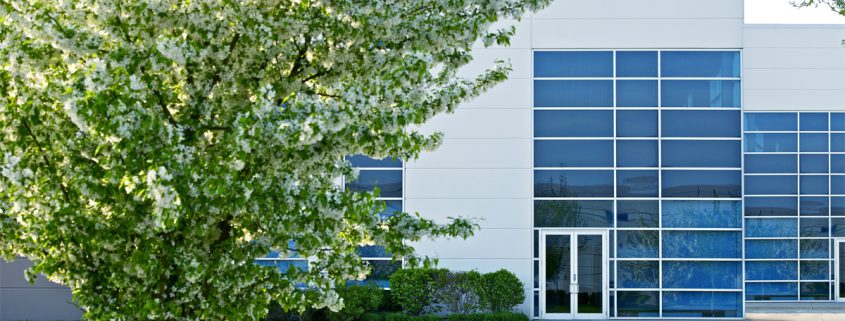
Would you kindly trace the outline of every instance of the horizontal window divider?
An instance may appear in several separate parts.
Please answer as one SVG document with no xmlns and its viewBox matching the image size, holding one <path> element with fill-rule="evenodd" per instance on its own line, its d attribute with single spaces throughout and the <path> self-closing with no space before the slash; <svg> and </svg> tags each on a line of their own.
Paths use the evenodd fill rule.
<svg viewBox="0 0 845 321">
<path fill-rule="evenodd" d="M 532 199 L 537 200 L 563 200 L 572 201 L 583 200 L 587 201 L 602 200 L 609 200 L 611 201 L 616 199 L 613 197 L 535 197 Z"/>
<path fill-rule="evenodd" d="M 535 167 L 532 169 L 537 170 L 614 170 L 614 168 L 612 167 Z"/>
<path fill-rule="evenodd" d="M 670 261 L 690 261 L 694 262 L 698 261 L 707 262 L 740 262 L 744 259 L 740 258 L 675 258 L 663 256 L 662 259 L 663 262 Z"/>
<path fill-rule="evenodd" d="M 749 197 L 791 197 L 798 196 L 798 194 L 747 194 L 744 196 Z"/>
<path fill-rule="evenodd" d="M 744 172 L 743 175 L 746 176 L 795 176 L 799 174 L 797 173 L 752 173 Z"/>
<path fill-rule="evenodd" d="M 582 140 L 592 140 L 613 141 L 613 136 L 597 137 L 576 137 L 556 136 L 553 137 L 534 137 L 533 140 L 538 141 L 556 141 L 565 140 L 569 141 Z"/>
<path fill-rule="evenodd" d="M 256 258 L 253 260 L 264 261 L 301 261 L 306 262 L 309 260 L 306 258 L 269 258 L 263 257 L 261 258 Z"/>
<path fill-rule="evenodd" d="M 594 76 L 586 77 L 536 77 L 536 76 L 532 79 L 537 80 L 613 80 L 614 78 L 612 75 L 610 76 L 598 77 Z M 656 79 L 658 78 L 654 78 L 652 79 Z"/>
<path fill-rule="evenodd" d="M 799 260 L 796 258 L 770 258 L 772 259 L 766 258 L 762 259 L 756 258 L 746 258 L 745 261 L 748 262 L 753 262 L 758 261 L 756 262 L 763 261 L 794 261 L 792 262 Z"/>
<path fill-rule="evenodd" d="M 664 107 L 660 107 L 660 109 L 665 110 L 679 110 L 698 111 L 721 110 L 731 110 L 740 111 L 742 107 L 686 107 L 680 106 L 676 107 L 662 106 Z"/>
<path fill-rule="evenodd" d="M 552 106 L 538 107 L 534 106 L 532 110 L 576 110 L 580 111 L 591 110 L 614 110 L 615 108 L 611 106 L 612 107 L 574 107 Z"/>
<path fill-rule="evenodd" d="M 745 240 L 795 240 L 799 238 L 797 237 L 753 237 L 745 236 Z"/>
<path fill-rule="evenodd" d="M 622 292 L 641 291 L 658 291 L 661 289 L 657 288 L 616 288 L 615 291 Z M 654 318 L 649 318 L 652 319 Z"/>
<path fill-rule="evenodd" d="M 399 197 L 377 197 L 376 200 L 385 201 L 400 201 L 404 199 L 400 197 Z"/>
<path fill-rule="evenodd" d="M 352 167 L 360 171 L 391 171 L 389 170 L 400 171 L 404 169 L 401 167 Z"/>
<path fill-rule="evenodd" d="M 800 217 L 798 215 L 780 216 L 747 216 L 746 214 L 745 218 L 752 219 L 769 219 L 788 218 L 796 218 Z M 806 216 L 800 216 L 803 217 L 808 217 Z"/>
<path fill-rule="evenodd" d="M 799 281 L 797 280 L 745 280 L 746 283 L 771 283 L 769 282 L 775 283 L 773 282 L 780 283 L 796 283 Z"/>
<path fill-rule="evenodd" d="M 747 131 L 747 130 L 743 132 L 746 134 L 792 134 L 799 133 L 799 131 Z"/>
<path fill-rule="evenodd" d="M 620 261 L 659 261 L 660 259 L 656 257 L 654 258 L 616 258 L 613 260 Z"/>
<path fill-rule="evenodd" d="M 714 198 L 702 197 L 698 198 L 692 197 L 663 197 L 662 200 L 673 201 L 741 201 L 741 197 L 730 197 Z"/>
<path fill-rule="evenodd" d="M 734 227 L 728 228 L 675 228 L 663 227 L 662 230 L 667 231 L 740 231 L 744 230 L 740 227 L 732 228 Z"/>
<path fill-rule="evenodd" d="M 737 141 L 741 140 L 741 137 L 685 137 L 670 137 L 664 136 L 660 139 L 665 141 L 670 140 L 679 140 L 700 141 Z"/>
<path fill-rule="evenodd" d="M 742 153 L 746 155 L 794 155 L 799 153 L 797 152 L 750 152 L 746 151 Z"/>
<path fill-rule="evenodd" d="M 739 292 L 743 291 L 742 288 L 726 289 L 728 288 L 671 288 L 664 287 L 662 288 L 663 292 Z"/>
<path fill-rule="evenodd" d="M 668 167 L 664 166 L 660 169 L 669 171 L 676 170 L 699 170 L 706 171 L 710 170 L 723 171 L 738 171 L 742 169 L 739 167 Z"/>
</svg>

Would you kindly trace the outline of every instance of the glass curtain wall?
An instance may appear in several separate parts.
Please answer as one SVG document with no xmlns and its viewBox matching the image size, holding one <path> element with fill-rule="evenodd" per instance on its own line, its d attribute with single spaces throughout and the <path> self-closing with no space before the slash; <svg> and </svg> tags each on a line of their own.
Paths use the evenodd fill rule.
<svg viewBox="0 0 845 321">
<path fill-rule="evenodd" d="M 540 287 L 538 239 L 540 230 L 559 228 L 608 228 L 610 235 L 610 316 L 621 318 L 689 317 L 738 318 L 743 314 L 742 272 L 743 268 L 742 227 L 740 52 L 733 50 L 703 51 L 662 50 L 597 50 L 593 51 L 535 51 L 533 92 L 534 110 L 534 314 L 539 317 Z"/>
<path fill-rule="evenodd" d="M 744 122 L 745 194 L 746 300 L 756 301 L 833 300 L 835 275 L 832 237 L 845 237 L 845 113 L 809 112 L 746 112 Z"/>
</svg>

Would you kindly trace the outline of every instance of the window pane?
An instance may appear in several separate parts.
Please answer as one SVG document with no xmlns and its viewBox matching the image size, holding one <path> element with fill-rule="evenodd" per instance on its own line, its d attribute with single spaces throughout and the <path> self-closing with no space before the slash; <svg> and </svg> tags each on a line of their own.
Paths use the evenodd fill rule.
<svg viewBox="0 0 845 321">
<path fill-rule="evenodd" d="M 613 77 L 613 53 L 610 51 L 536 51 L 534 54 L 534 71 L 535 77 Z"/>
<path fill-rule="evenodd" d="M 359 173 L 358 179 L 353 181 L 347 181 L 346 186 L 347 189 L 354 192 L 368 192 L 373 191 L 377 186 L 380 190 L 379 197 L 402 197 L 402 170 L 360 170 Z"/>
<path fill-rule="evenodd" d="M 746 300 L 753 300 L 764 301 L 771 300 L 797 300 L 798 296 L 798 290 L 797 283 L 746 283 Z"/>
<path fill-rule="evenodd" d="M 372 270 L 368 276 L 363 280 L 353 280 L 347 281 L 347 285 L 358 285 L 373 284 L 381 288 L 386 288 L 390 287 L 389 277 L 395 272 L 401 268 L 402 261 L 380 260 L 369 260 L 365 262 L 370 266 Z"/>
<path fill-rule="evenodd" d="M 740 137 L 740 113 L 737 111 L 725 110 L 710 110 L 706 111 L 694 110 L 664 110 L 662 113 L 662 135 L 665 137 Z"/>
<path fill-rule="evenodd" d="M 646 288 L 659 288 L 658 272 L 659 270 L 659 263 L 656 261 L 618 261 L 618 278 L 619 288 L 637 288 L 641 289 Z"/>
<path fill-rule="evenodd" d="M 663 261 L 663 288 L 670 288 L 699 289 L 740 289 L 741 267 L 741 262 L 702 262 L 680 261 Z"/>
<path fill-rule="evenodd" d="M 658 119 L 656 110 L 617 110 L 617 137 L 656 137 L 658 133 L 657 119 Z"/>
<path fill-rule="evenodd" d="M 798 212 L 798 202 L 797 197 L 745 197 L 745 216 L 796 216 Z"/>
<path fill-rule="evenodd" d="M 260 266 L 271 267 L 277 268 L 280 273 L 285 273 L 292 268 L 295 268 L 301 271 L 308 271 L 308 262 L 305 260 L 255 260 L 256 264 Z M 301 285 L 297 284 L 297 288 Z"/>
<path fill-rule="evenodd" d="M 663 51 L 661 54 L 661 73 L 663 77 L 740 77 L 740 59 L 739 52 L 735 51 Z"/>
<path fill-rule="evenodd" d="M 358 252 L 361 257 L 389 258 L 391 256 L 386 250 L 383 246 L 375 245 L 368 245 L 364 246 L 358 246 Z"/>
<path fill-rule="evenodd" d="M 741 258 L 741 236 L 739 232 L 719 231 L 663 231 L 663 258 Z"/>
<path fill-rule="evenodd" d="M 741 152 L 740 141 L 726 141 L 722 140 L 716 141 L 680 140 L 664 140 L 662 143 L 662 163 L 664 167 L 734 167 L 739 168 L 741 165 Z"/>
<path fill-rule="evenodd" d="M 663 170 L 662 177 L 663 197 L 697 197 L 728 198 L 740 197 L 741 193 L 740 182 L 740 171 L 718 171 L 714 170 L 702 171 L 674 170 Z"/>
<path fill-rule="evenodd" d="M 800 268 L 800 274 L 801 280 L 830 280 L 830 274 L 829 265 L 828 261 L 801 261 Z"/>
<path fill-rule="evenodd" d="M 613 201 L 571 200 L 534 200 L 534 227 L 613 227 Z"/>
<path fill-rule="evenodd" d="M 828 188 L 829 184 L 828 180 L 828 176 L 800 176 L 800 190 L 802 195 L 811 195 L 828 194 L 829 189 Z"/>
<path fill-rule="evenodd" d="M 800 206 L 800 215 L 805 216 L 827 216 L 829 209 L 828 197 L 801 197 Z"/>
<path fill-rule="evenodd" d="M 613 107 L 613 84 L 612 80 L 534 80 L 534 102 L 536 107 Z"/>
<path fill-rule="evenodd" d="M 797 261 L 746 261 L 746 280 L 798 280 L 798 265 Z"/>
<path fill-rule="evenodd" d="M 745 227 L 746 237 L 793 237 L 797 236 L 797 220 L 792 218 L 776 218 L 758 219 L 746 219 L 746 223 Z"/>
<path fill-rule="evenodd" d="M 658 86 L 656 80 L 618 80 L 616 89 L 617 107 L 657 107 L 658 103 Z"/>
<path fill-rule="evenodd" d="M 800 241 L 800 254 L 802 258 L 829 258 L 829 241 L 826 239 L 813 239 L 809 240 L 805 239 Z"/>
<path fill-rule="evenodd" d="M 827 218 L 800 218 L 800 229 L 799 233 L 800 237 L 826 237 L 829 235 L 828 220 Z"/>
<path fill-rule="evenodd" d="M 845 216 L 845 197 L 831 197 L 831 216 Z"/>
<path fill-rule="evenodd" d="M 828 173 L 829 164 L 828 163 L 828 155 L 813 154 L 800 155 L 800 169 L 801 173 Z"/>
<path fill-rule="evenodd" d="M 797 141 L 796 134 L 746 134 L 744 142 L 746 152 L 797 152 Z"/>
<path fill-rule="evenodd" d="M 798 253 L 797 248 L 797 241 L 793 239 L 794 240 L 746 240 L 746 259 L 780 259 L 797 258 Z"/>
<path fill-rule="evenodd" d="M 800 133 L 800 152 L 828 152 L 828 134 L 820 133 Z"/>
<path fill-rule="evenodd" d="M 732 318 L 741 316 L 741 292 L 680 292 L 668 291 L 663 293 L 663 317 L 701 317 Z"/>
<path fill-rule="evenodd" d="M 800 131 L 828 131 L 828 113 L 800 113 Z"/>
<path fill-rule="evenodd" d="M 534 161 L 536 167 L 613 167 L 613 141 L 609 140 L 534 140 Z"/>
<path fill-rule="evenodd" d="M 364 155 L 356 154 L 357 155 L 347 156 L 346 160 L 350 162 L 353 167 L 397 167 L 401 168 L 403 163 L 399 159 L 390 157 L 386 157 L 382 159 L 374 159 Z"/>
<path fill-rule="evenodd" d="M 613 118 L 612 111 L 606 110 L 536 110 L 534 113 L 534 137 L 613 137 Z"/>
<path fill-rule="evenodd" d="M 658 197 L 658 171 L 640 170 L 623 170 L 617 171 L 617 197 Z"/>
<path fill-rule="evenodd" d="M 833 152 L 845 152 L 845 133 L 834 133 L 830 135 L 830 151 Z"/>
<path fill-rule="evenodd" d="M 658 245 L 659 235 L 658 231 L 626 230 L 617 231 L 618 237 L 617 244 L 618 258 L 658 258 Z"/>
<path fill-rule="evenodd" d="M 776 195 L 797 194 L 797 176 L 745 176 L 745 195 Z"/>
<path fill-rule="evenodd" d="M 658 201 L 644 200 L 633 200 L 625 201 L 621 200 L 617 202 L 617 227 L 658 227 L 659 220 L 658 215 L 659 210 L 658 205 Z"/>
<path fill-rule="evenodd" d="M 659 316 L 659 291 L 617 291 L 618 299 L 617 305 L 618 307 L 618 317 L 655 317 Z"/>
<path fill-rule="evenodd" d="M 831 154 L 830 157 L 831 157 L 830 162 L 831 162 L 830 171 L 832 173 L 845 173 L 845 154 Z"/>
<path fill-rule="evenodd" d="M 797 113 L 745 113 L 745 131 L 793 131 L 797 130 Z"/>
<path fill-rule="evenodd" d="M 657 77 L 657 51 L 616 51 L 616 62 L 617 66 L 616 77 Z"/>
<path fill-rule="evenodd" d="M 830 130 L 835 131 L 845 131 L 845 113 L 832 113 L 830 117 L 831 117 L 831 126 Z"/>
<path fill-rule="evenodd" d="M 831 194 L 841 195 L 845 195 L 845 175 L 832 175 L 830 176 L 831 184 Z"/>
<path fill-rule="evenodd" d="M 800 287 L 800 300 L 829 300 L 830 294 L 830 283 L 826 282 L 801 282 Z"/>
<path fill-rule="evenodd" d="M 741 201 L 663 201 L 662 220 L 663 227 L 672 228 L 737 228 L 741 227 Z"/>
<path fill-rule="evenodd" d="M 657 167 L 658 163 L 658 146 L 656 140 L 617 140 L 617 167 Z"/>
<path fill-rule="evenodd" d="M 831 218 L 831 236 L 834 237 L 845 237 L 845 218 Z"/>
<path fill-rule="evenodd" d="M 385 205 L 385 209 L 378 214 L 380 219 L 385 220 L 397 213 L 402 211 L 402 201 L 398 200 L 387 200 L 389 201 L 384 201 Z"/>
<path fill-rule="evenodd" d="M 534 179 L 535 197 L 613 197 L 613 170 L 604 171 L 600 170 L 535 170 Z"/>
<path fill-rule="evenodd" d="M 740 82 L 736 80 L 662 80 L 661 96 L 662 100 L 662 106 L 667 107 L 740 107 Z"/>
<path fill-rule="evenodd" d="M 750 154 L 745 156 L 745 173 L 796 173 L 798 164 L 796 155 L 792 155 L 786 154 L 782 155 L 760 154 Z"/>
</svg>

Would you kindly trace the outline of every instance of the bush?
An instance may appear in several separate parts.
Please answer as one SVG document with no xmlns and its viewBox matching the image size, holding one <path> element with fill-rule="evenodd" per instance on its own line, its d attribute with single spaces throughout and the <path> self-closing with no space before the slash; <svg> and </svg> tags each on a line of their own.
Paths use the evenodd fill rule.
<svg viewBox="0 0 845 321">
<path fill-rule="evenodd" d="M 484 278 L 478 271 L 456 272 L 450 272 L 446 273 L 441 273 L 436 275 L 434 284 L 435 292 L 435 301 L 445 307 L 449 313 L 466 314 L 477 312 L 483 308 L 483 287 Z"/>
<path fill-rule="evenodd" d="M 343 300 L 344 308 L 337 312 L 326 311 L 326 316 L 329 321 L 353 321 L 358 320 L 364 313 L 368 312 L 377 311 L 382 303 L 384 290 L 371 284 L 370 285 L 352 286 L 341 286 L 334 289 Z"/>
<path fill-rule="evenodd" d="M 302 321 L 321 320 L 325 320 L 324 314 L 324 310 L 321 309 L 317 310 L 310 308 L 301 313 L 297 311 L 284 311 L 277 303 L 272 303 L 269 309 L 268 314 L 264 319 L 264 321 Z"/>
<path fill-rule="evenodd" d="M 472 314 L 462 315 L 454 314 L 449 316 L 448 321 L 527 321 L 530 319 L 525 315 L 520 313 L 506 312 L 499 312 L 495 313 L 486 313 Z"/>
<path fill-rule="evenodd" d="M 438 317 L 437 315 L 429 314 L 418 316 L 410 315 L 402 313 L 385 313 L 383 321 L 442 321 L 442 318 Z"/>
<path fill-rule="evenodd" d="M 505 269 L 501 269 L 495 272 L 487 273 L 483 275 L 483 296 L 486 308 L 494 312 L 508 312 L 513 311 L 514 307 L 525 301 L 524 284 L 511 272 Z"/>
<path fill-rule="evenodd" d="M 413 315 L 419 315 L 423 313 L 427 307 L 431 307 L 433 300 L 433 290 L 432 285 L 435 275 L 447 272 L 443 269 L 412 268 L 410 269 L 401 269 L 395 272 L 390 276 L 391 292 L 393 302 L 400 306 L 404 312 Z"/>
</svg>

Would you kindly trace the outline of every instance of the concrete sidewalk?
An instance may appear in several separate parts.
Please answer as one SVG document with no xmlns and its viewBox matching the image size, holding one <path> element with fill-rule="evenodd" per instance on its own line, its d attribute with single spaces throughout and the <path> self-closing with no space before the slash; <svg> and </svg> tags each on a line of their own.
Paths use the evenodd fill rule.
<svg viewBox="0 0 845 321">
<path fill-rule="evenodd" d="M 845 321 L 845 313 L 836 314 L 838 313 L 747 313 L 745 320 L 762 321 Z"/>
</svg>

